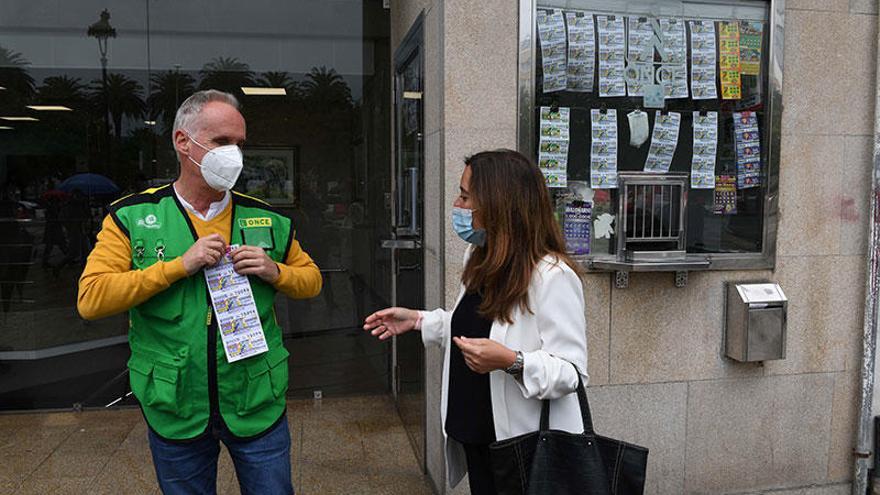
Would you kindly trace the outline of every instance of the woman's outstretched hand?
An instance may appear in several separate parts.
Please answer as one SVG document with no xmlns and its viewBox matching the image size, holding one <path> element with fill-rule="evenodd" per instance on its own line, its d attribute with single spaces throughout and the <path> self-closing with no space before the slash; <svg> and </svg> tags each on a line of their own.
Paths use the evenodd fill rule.
<svg viewBox="0 0 880 495">
<path fill-rule="evenodd" d="M 419 312 L 414 310 L 398 307 L 391 307 L 376 312 L 368 316 L 365 320 L 363 329 L 382 340 L 387 339 L 394 335 L 400 335 L 415 328 L 416 324 L 419 319 Z"/>
</svg>

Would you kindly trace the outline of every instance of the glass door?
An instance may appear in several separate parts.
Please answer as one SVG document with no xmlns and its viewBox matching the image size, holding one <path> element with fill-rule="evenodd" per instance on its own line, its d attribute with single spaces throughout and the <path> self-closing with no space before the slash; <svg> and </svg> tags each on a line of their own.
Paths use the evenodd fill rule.
<svg viewBox="0 0 880 495">
<path fill-rule="evenodd" d="M 411 29 L 395 55 L 395 159 L 392 190 L 394 204 L 392 238 L 384 244 L 392 251 L 393 289 L 395 305 L 412 308 L 424 308 L 424 256 L 422 244 L 423 222 L 423 176 L 424 156 L 423 133 L 423 43 L 421 18 Z M 424 348 L 419 334 L 414 332 L 395 338 L 393 345 L 393 390 L 399 412 L 420 462 L 424 466 L 425 450 Z"/>
</svg>

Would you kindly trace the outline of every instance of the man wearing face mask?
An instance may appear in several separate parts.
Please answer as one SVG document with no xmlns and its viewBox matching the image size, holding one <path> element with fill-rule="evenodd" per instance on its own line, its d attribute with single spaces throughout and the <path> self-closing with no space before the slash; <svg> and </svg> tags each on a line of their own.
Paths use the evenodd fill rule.
<svg viewBox="0 0 880 495">
<path fill-rule="evenodd" d="M 129 342 L 132 353 L 128 363 L 131 388 L 138 399 L 149 428 L 149 441 L 160 487 L 165 494 L 215 493 L 220 440 L 231 453 L 242 494 L 293 494 L 290 464 L 290 437 L 285 414 L 288 379 L 287 354 L 272 306 L 277 291 L 293 298 L 315 297 L 323 285 L 319 269 L 294 238 L 294 228 L 289 218 L 262 201 L 230 191 L 242 170 L 242 146 L 246 136 L 245 122 L 232 95 L 210 89 L 193 94 L 179 108 L 174 122 L 173 142 L 180 164 L 180 175 L 174 183 L 120 199 L 112 205 L 79 283 L 78 310 L 85 319 L 97 319 L 128 310 L 130 318 Z M 230 363 L 226 358 L 203 269 L 217 264 L 232 245 L 241 246 L 229 252 L 236 272 L 248 276 L 269 351 Z"/>
</svg>

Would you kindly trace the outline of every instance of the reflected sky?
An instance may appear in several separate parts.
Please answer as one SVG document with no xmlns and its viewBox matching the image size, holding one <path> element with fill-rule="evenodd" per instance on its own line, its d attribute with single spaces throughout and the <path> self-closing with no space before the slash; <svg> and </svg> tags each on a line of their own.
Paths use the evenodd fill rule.
<svg viewBox="0 0 880 495">
<path fill-rule="evenodd" d="M 359 79 L 372 73 L 373 44 L 369 33 L 364 33 L 363 2 L 350 0 L 288 1 L 257 0 L 248 2 L 203 0 L 176 2 L 164 0 L 117 0 L 113 2 L 86 0 L 74 2 L 52 1 L 4 0 L 0 5 L 0 45 L 22 54 L 32 69 L 49 68 L 56 71 L 83 69 L 100 70 L 100 63 L 96 40 L 85 35 L 87 27 L 96 21 L 104 8 L 110 8 L 111 22 L 118 35 L 109 41 L 109 70 L 114 71 L 135 69 L 197 71 L 207 62 L 218 57 L 236 58 L 255 72 L 282 71 L 297 75 L 308 73 L 314 67 L 331 67 L 350 84 L 354 99 L 361 97 Z"/>
</svg>

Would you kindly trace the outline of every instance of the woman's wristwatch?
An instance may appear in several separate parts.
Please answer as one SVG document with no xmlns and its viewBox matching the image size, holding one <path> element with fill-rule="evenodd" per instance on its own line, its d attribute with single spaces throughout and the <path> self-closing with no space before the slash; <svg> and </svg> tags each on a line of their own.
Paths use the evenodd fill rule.
<svg viewBox="0 0 880 495">
<path fill-rule="evenodd" d="M 524 365 L 524 359 L 523 355 L 521 351 L 516 351 L 516 355 L 514 363 L 509 367 L 504 370 L 507 373 L 513 375 L 518 375 L 522 374 Z"/>
</svg>

